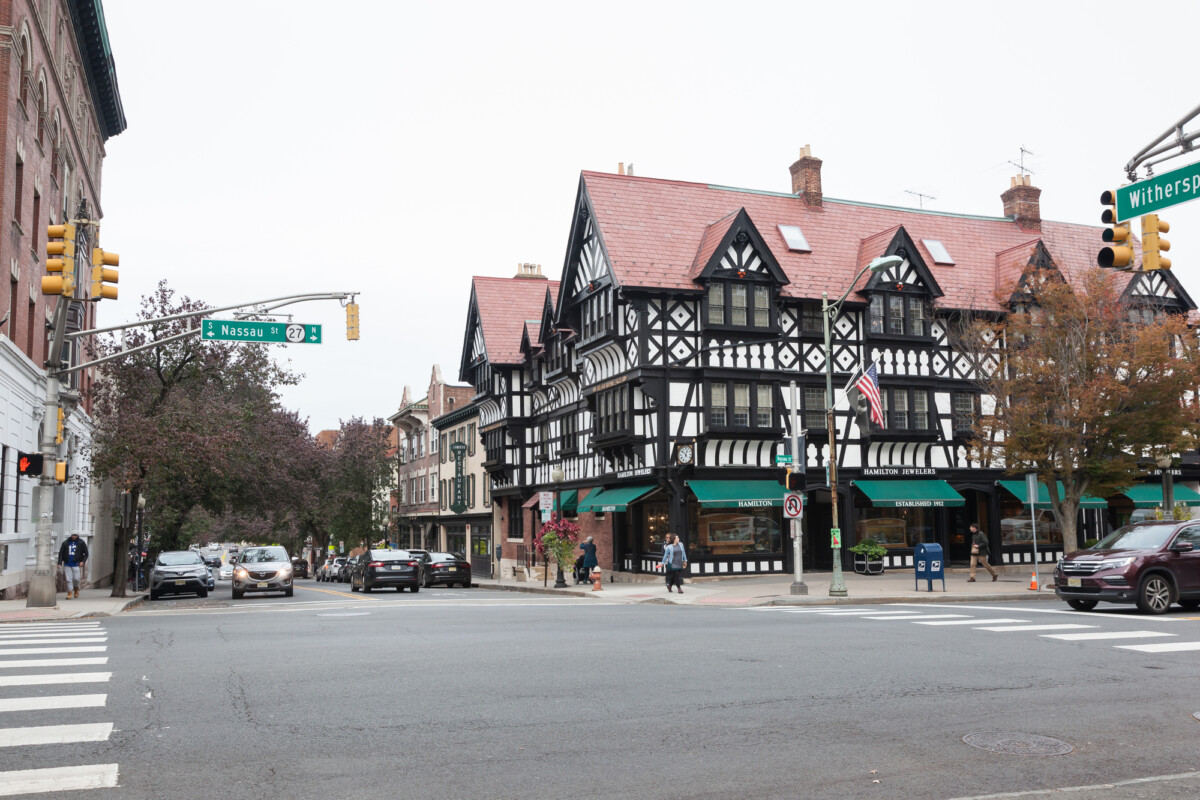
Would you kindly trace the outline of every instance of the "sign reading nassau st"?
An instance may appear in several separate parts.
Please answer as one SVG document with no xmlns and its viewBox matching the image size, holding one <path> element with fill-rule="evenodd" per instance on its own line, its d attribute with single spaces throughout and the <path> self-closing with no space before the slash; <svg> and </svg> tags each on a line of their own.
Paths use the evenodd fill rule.
<svg viewBox="0 0 1200 800">
<path fill-rule="evenodd" d="M 1200 198 L 1200 162 L 1116 189 L 1115 213 L 1118 221 L 1125 221 L 1143 215 Z"/>
<path fill-rule="evenodd" d="M 236 320 L 220 320 L 206 319 L 202 321 L 201 334 L 203 340 L 222 341 L 252 341 L 272 343 L 310 343 L 315 344 L 321 342 L 321 324 L 309 324 Z"/>
</svg>

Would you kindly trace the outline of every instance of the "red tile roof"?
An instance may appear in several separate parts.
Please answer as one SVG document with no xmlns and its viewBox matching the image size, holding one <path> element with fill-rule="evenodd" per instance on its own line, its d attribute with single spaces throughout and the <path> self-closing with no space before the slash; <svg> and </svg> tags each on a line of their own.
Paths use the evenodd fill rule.
<svg viewBox="0 0 1200 800">
<path fill-rule="evenodd" d="M 864 204 L 825 197 L 822 207 L 810 207 L 798 196 L 701 184 L 584 171 L 583 180 L 619 284 L 631 287 L 697 290 L 701 287 L 693 280 L 694 265 L 727 217 L 744 207 L 791 283 L 781 289 L 785 297 L 819 298 L 824 290 L 839 296 L 864 264 L 882 253 L 898 226 L 904 226 L 944 294 L 935 304 L 945 307 L 1001 310 L 995 294 L 1014 273 L 1008 265 L 1001 269 L 1000 253 L 1028 248 L 1041 239 L 1068 282 L 1095 265 L 1095 256 L 1102 245 L 1099 227 L 1043 221 L 1041 231 L 1024 229 L 1008 218 L 958 215 Z M 778 225 L 799 225 L 812 249 L 809 253 L 790 252 L 776 231 Z M 955 265 L 934 265 L 919 240 L 940 239 L 955 260 Z M 1118 274 L 1123 286 L 1131 278 L 1128 273 Z"/>
<path fill-rule="evenodd" d="M 517 364 L 522 362 L 520 347 L 526 321 L 532 321 L 531 334 L 536 337 L 540 332 L 542 313 L 548 291 L 552 302 L 556 301 L 559 282 L 524 278 L 500 278 L 476 276 L 473 280 L 473 290 L 480 318 L 488 361 L 492 364 Z"/>
</svg>

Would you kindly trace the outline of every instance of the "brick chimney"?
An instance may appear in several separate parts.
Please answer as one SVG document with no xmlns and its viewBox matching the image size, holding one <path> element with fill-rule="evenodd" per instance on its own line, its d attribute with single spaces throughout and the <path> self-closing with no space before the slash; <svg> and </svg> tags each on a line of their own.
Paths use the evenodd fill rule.
<svg viewBox="0 0 1200 800">
<path fill-rule="evenodd" d="M 1001 195 L 1004 216 L 1014 219 L 1021 228 L 1041 231 L 1040 200 L 1041 190 L 1031 184 L 1029 175 L 1019 175 L 1012 178 L 1010 188 Z"/>
<path fill-rule="evenodd" d="M 542 273 L 540 264 L 524 263 L 518 264 L 518 271 L 514 278 L 523 279 L 548 280 Z"/>
<path fill-rule="evenodd" d="M 792 181 L 792 193 L 802 197 L 808 205 L 816 207 L 822 206 L 823 196 L 821 181 L 821 171 L 822 161 L 812 156 L 809 144 L 805 145 L 800 152 L 800 158 L 790 166 L 790 170 Z"/>
</svg>

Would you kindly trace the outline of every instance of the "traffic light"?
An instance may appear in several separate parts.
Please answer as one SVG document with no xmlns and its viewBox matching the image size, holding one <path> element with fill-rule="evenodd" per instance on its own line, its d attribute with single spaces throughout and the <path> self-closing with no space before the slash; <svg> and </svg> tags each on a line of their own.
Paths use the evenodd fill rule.
<svg viewBox="0 0 1200 800">
<path fill-rule="evenodd" d="M 18 452 L 18 474 L 25 476 L 41 476 L 43 471 L 44 457 L 42 454 L 29 454 Z"/>
<path fill-rule="evenodd" d="M 1102 240 L 1110 244 L 1100 250 L 1097 258 L 1099 266 L 1103 268 L 1129 269 L 1134 255 L 1130 237 L 1130 227 L 1128 222 L 1117 222 L 1115 209 L 1116 195 L 1115 191 L 1104 191 L 1101 196 L 1101 203 L 1107 206 L 1102 213 L 1101 219 L 1104 224 L 1113 226 L 1104 230 Z"/>
<path fill-rule="evenodd" d="M 1169 223 L 1159 218 L 1157 214 L 1150 214 L 1142 217 L 1142 269 L 1145 271 L 1171 268 L 1171 260 L 1160 255 L 1162 251 L 1169 251 L 1171 242 L 1159 235 L 1170 231 Z"/>
<path fill-rule="evenodd" d="M 118 270 L 107 268 L 119 266 L 119 254 L 96 247 L 92 252 L 92 281 L 90 299 L 96 301 L 103 299 L 118 299 L 118 287 L 106 284 L 116 284 L 118 280 Z"/>
<path fill-rule="evenodd" d="M 59 461 L 55 463 L 55 480 L 60 483 L 65 483 L 68 479 L 68 462 L 64 461 Z"/>
<path fill-rule="evenodd" d="M 42 277 L 42 293 L 46 295 L 59 295 L 69 298 L 74 298 L 76 267 L 75 263 L 76 237 L 76 229 L 73 224 L 48 225 L 47 230 L 48 235 L 46 270 L 51 273 L 59 273 Z"/>
<path fill-rule="evenodd" d="M 789 491 L 798 492 L 803 490 L 804 477 L 802 473 L 789 467 L 787 471 L 785 482 L 785 488 Z"/>
<path fill-rule="evenodd" d="M 347 340 L 359 340 L 359 308 L 357 303 L 350 302 L 346 306 L 346 313 L 347 335 Z"/>
</svg>

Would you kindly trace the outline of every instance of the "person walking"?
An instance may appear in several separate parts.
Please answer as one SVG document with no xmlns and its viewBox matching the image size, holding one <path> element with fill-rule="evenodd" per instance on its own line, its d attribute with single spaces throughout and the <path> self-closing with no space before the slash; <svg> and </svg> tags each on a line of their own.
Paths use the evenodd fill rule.
<svg viewBox="0 0 1200 800">
<path fill-rule="evenodd" d="M 989 564 L 990 550 L 987 536 L 979 530 L 977 524 L 973 523 L 968 527 L 971 538 L 971 548 L 970 569 L 968 582 L 974 582 L 977 563 L 981 563 L 991 575 L 994 582 L 998 579 L 998 572 Z"/>
<path fill-rule="evenodd" d="M 62 544 L 58 556 L 58 565 L 63 568 L 65 576 L 67 598 L 78 598 L 81 581 L 82 569 L 88 558 L 88 549 L 85 542 L 80 539 L 77 532 L 73 532 Z"/>
<path fill-rule="evenodd" d="M 669 593 L 674 586 L 682 595 L 683 573 L 687 566 L 686 553 L 682 543 L 676 534 L 667 534 L 668 545 L 664 548 L 662 564 L 666 572 L 666 582 Z"/>
<path fill-rule="evenodd" d="M 594 537 L 588 536 L 585 542 L 579 545 L 579 549 L 583 550 L 581 569 L 576 582 L 578 583 L 586 581 L 594 568 L 598 566 L 598 561 L 596 553 L 596 546 L 594 543 Z"/>
</svg>

